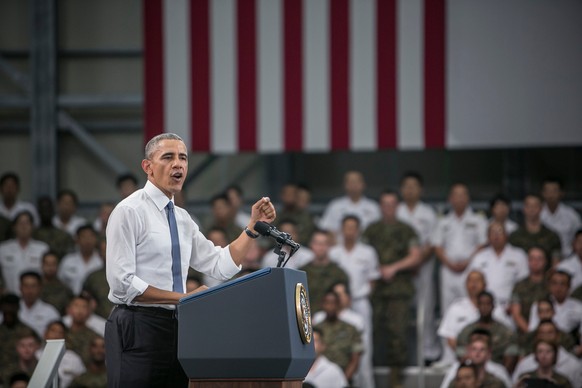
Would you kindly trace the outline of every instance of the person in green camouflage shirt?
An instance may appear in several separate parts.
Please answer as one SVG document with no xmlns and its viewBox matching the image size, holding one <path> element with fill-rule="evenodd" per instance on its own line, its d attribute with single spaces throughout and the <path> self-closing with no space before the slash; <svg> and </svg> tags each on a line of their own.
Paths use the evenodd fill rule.
<svg viewBox="0 0 582 388">
<path fill-rule="evenodd" d="M 542 198 L 533 194 L 529 194 L 524 199 L 523 211 L 524 219 L 524 224 L 510 235 L 509 240 L 511 245 L 521 248 L 527 252 L 531 248 L 535 246 L 540 246 L 546 252 L 546 256 L 551 259 L 551 264 L 556 264 L 560 261 L 561 255 L 561 244 L 559 236 L 542 224 L 540 216 L 542 209 Z"/>
<path fill-rule="evenodd" d="M 331 361 L 340 366 L 344 372 L 347 380 L 351 381 L 355 373 L 358 369 L 361 356 L 364 350 L 364 346 L 360 334 L 356 328 L 348 323 L 339 319 L 339 313 L 341 309 L 339 295 L 332 290 L 328 290 L 323 297 L 322 307 L 326 314 L 325 320 L 316 326 L 323 333 L 323 337 L 328 339 L 325 352 L 323 354 Z"/>
<path fill-rule="evenodd" d="M 305 209 L 301 209 L 297 206 L 298 188 L 296 184 L 288 183 L 283 186 L 280 193 L 280 197 L 282 208 L 277 210 L 278 214 L 277 220 L 275 222 L 275 226 L 279 227 L 282 221 L 287 220 L 292 220 L 297 228 L 298 238 L 298 242 L 305 245 L 309 243 L 312 234 L 316 227 L 312 215 Z"/>
<path fill-rule="evenodd" d="M 17 356 L 8 362 L 0 364 L 0 373 L 5 387 L 10 387 L 10 377 L 18 373 L 23 373 L 31 377 L 38 363 L 38 360 L 36 354 L 40 347 L 41 341 L 37 334 L 31 329 L 24 329 L 19 332 L 15 339 L 15 348 Z"/>
<path fill-rule="evenodd" d="M 519 352 L 517 337 L 513 331 L 503 324 L 494 320 L 492 315 L 495 304 L 494 297 L 489 291 L 484 291 L 479 294 L 477 305 L 480 315 L 477 321 L 468 325 L 461 331 L 457 337 L 457 356 L 464 357 L 465 347 L 469 344 L 471 335 L 477 330 L 486 330 L 490 333 L 491 343 L 492 361 L 503 365 L 511 372 L 515 366 Z"/>
<path fill-rule="evenodd" d="M 90 362 L 89 346 L 93 339 L 99 336 L 99 335 L 89 328 L 87 327 L 86 323 L 90 315 L 90 303 L 87 299 L 80 296 L 77 296 L 73 298 L 68 307 L 67 312 L 72 317 L 72 322 L 67 337 L 67 342 L 71 349 L 81 357 L 86 366 L 88 366 Z"/>
<path fill-rule="evenodd" d="M 98 270 L 93 272 L 88 275 L 83 284 L 83 291 L 89 293 L 95 300 L 97 305 L 95 311 L 96 314 L 106 319 L 108 318 L 114 305 L 108 298 L 110 288 L 106 278 L 106 240 L 100 240 L 100 255 L 103 261 L 103 267 Z"/>
<path fill-rule="evenodd" d="M 400 386 L 402 383 L 401 370 L 406 366 L 408 358 L 407 345 L 407 330 L 410 318 L 410 305 L 414 296 L 415 288 L 413 281 L 414 270 L 421 264 L 422 260 L 418 237 L 411 227 L 397 220 L 396 213 L 399 201 L 396 192 L 383 192 L 379 199 L 382 216 L 381 220 L 370 225 L 365 231 L 362 239 L 376 249 L 379 258 L 381 278 L 378 280 L 372 293 L 373 316 L 374 360 L 375 365 L 391 367 L 391 386 Z"/>
<path fill-rule="evenodd" d="M 74 296 L 72 290 L 57 277 L 59 258 L 55 252 L 49 251 L 42 256 L 42 283 L 43 285 L 40 298 L 45 302 L 55 307 L 63 316 L 69 303 Z"/>
<path fill-rule="evenodd" d="M 52 222 L 52 219 L 55 213 L 53 203 L 51 197 L 41 197 L 38 201 L 38 206 L 40 221 L 40 226 L 34 230 L 32 237 L 37 240 L 42 241 L 49 245 L 49 249 L 58 255 L 59 260 L 63 258 L 66 254 L 73 252 L 75 248 L 75 242 L 70 234 L 54 226 Z"/>
<path fill-rule="evenodd" d="M 20 332 L 32 329 L 18 319 L 18 312 L 20 308 L 19 297 L 13 294 L 6 294 L 0 297 L 0 313 L 2 313 L 3 319 L 2 323 L 0 325 L 0 366 L 5 365 L 16 358 L 16 340 Z"/>
<path fill-rule="evenodd" d="M 69 387 L 72 388 L 107 388 L 107 375 L 105 361 L 105 342 L 103 337 L 98 336 L 93 338 L 89 346 L 89 362 L 87 366 L 87 371 L 74 379 Z"/>
<path fill-rule="evenodd" d="M 344 282 L 349 283 L 348 275 L 335 263 L 331 261 L 328 254 L 331 244 L 331 237 L 327 232 L 320 230 L 316 230 L 313 234 L 311 240 L 310 247 L 314 255 L 313 261 L 298 269 L 306 272 L 311 309 L 313 314 L 322 309 L 322 302 L 324 294 L 335 284 L 339 282 Z"/>
</svg>

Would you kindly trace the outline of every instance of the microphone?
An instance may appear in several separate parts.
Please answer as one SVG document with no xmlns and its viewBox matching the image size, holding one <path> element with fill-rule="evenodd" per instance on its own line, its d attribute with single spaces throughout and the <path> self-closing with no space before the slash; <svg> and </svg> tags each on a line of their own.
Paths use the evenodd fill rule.
<svg viewBox="0 0 582 388">
<path fill-rule="evenodd" d="M 257 221 L 254 227 L 255 231 L 264 236 L 273 238 L 280 244 L 287 245 L 292 248 L 293 253 L 300 248 L 300 244 L 293 241 L 290 234 L 279 231 L 276 227 L 272 225 L 261 221 Z"/>
</svg>

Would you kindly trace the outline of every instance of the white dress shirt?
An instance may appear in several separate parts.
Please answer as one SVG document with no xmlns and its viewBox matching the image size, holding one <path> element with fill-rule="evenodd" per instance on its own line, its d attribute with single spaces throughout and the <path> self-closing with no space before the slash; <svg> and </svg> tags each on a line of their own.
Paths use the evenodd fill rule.
<svg viewBox="0 0 582 388">
<path fill-rule="evenodd" d="M 78 354 L 71 350 L 66 349 L 58 369 L 59 382 L 59 386 L 65 388 L 69 387 L 74 378 L 86 372 L 86 369 L 82 360 Z M 40 359 L 44 351 L 44 348 L 37 351 L 36 354 L 37 359 L 41 360 Z"/>
<path fill-rule="evenodd" d="M 73 215 L 67 224 L 64 224 L 58 216 L 59 215 L 55 215 L 52 220 L 53 226 L 62 230 L 68 233 L 75 239 L 77 236 L 77 232 L 78 228 L 87 224 L 87 220 L 79 216 Z"/>
<path fill-rule="evenodd" d="M 0 265 L 5 283 L 5 287 L 8 292 L 20 295 L 20 275 L 27 271 L 34 271 L 41 274 L 41 268 L 42 256 L 49 250 L 49 246 L 44 242 L 31 239 L 24 249 L 17 240 L 11 239 L 0 244 Z"/>
<path fill-rule="evenodd" d="M 451 261 L 458 262 L 469 259 L 472 254 L 478 246 L 484 244 L 487 240 L 487 222 L 483 217 L 473 212 L 472 208 L 467 208 L 461 217 L 457 217 L 454 211 L 450 212 L 438 222 L 434 233 L 431 239 L 433 245 L 442 247 Z"/>
<path fill-rule="evenodd" d="M 339 244 L 331 248 L 329 252 L 330 259 L 336 263 L 345 271 L 349 278 L 351 295 L 353 300 L 355 300 L 368 297 L 371 291 L 371 287 L 370 282 L 380 278 L 379 262 L 376 250 L 369 245 L 357 241 L 352 250 L 348 251 L 343 244 Z"/>
<path fill-rule="evenodd" d="M 405 203 L 401 202 L 398 206 L 397 211 L 397 218 L 401 221 L 411 226 L 415 231 L 420 239 L 421 246 L 430 243 L 430 239 L 436 226 L 437 220 L 436 214 L 430 206 L 422 202 L 417 203 L 412 212 Z"/>
<path fill-rule="evenodd" d="M 107 229 L 107 279 L 110 286 L 109 300 L 116 304 L 139 305 L 133 302 L 135 297 L 142 294 L 150 285 L 159 289 L 171 291 L 173 287 L 171 244 L 170 230 L 165 208 L 170 200 L 152 183 L 148 181 L 143 189 L 138 190 L 119 203 L 113 211 L 109 219 Z M 241 267 L 234 263 L 228 246 L 224 248 L 217 247 L 203 235 L 186 210 L 175 206 L 175 212 L 180 244 L 183 289 L 185 290 L 188 268 L 191 267 L 216 279 L 227 280 L 240 271 Z M 147 305 L 175 309 L 173 305 L 155 305 Z"/>
<path fill-rule="evenodd" d="M 476 254 L 469 266 L 468 271 L 477 270 L 484 274 L 487 285 L 487 290 L 491 292 L 495 297 L 496 301 L 503 306 L 507 306 L 510 301 L 513 288 L 517 282 L 529 276 L 529 269 L 527 257 L 525 253 L 522 249 L 507 244 L 499 256 L 492 247 L 487 247 Z"/>
<path fill-rule="evenodd" d="M 571 280 L 570 293 L 578 287 L 582 285 L 582 259 L 577 255 L 573 255 L 567 259 L 562 261 L 558 264 L 557 269 L 567 272 L 571 275 Z"/>
<path fill-rule="evenodd" d="M 58 274 L 58 278 L 70 288 L 76 296 L 81 293 L 83 284 L 87 276 L 93 272 L 103 267 L 103 261 L 98 252 L 94 251 L 88 261 L 84 260 L 79 252 L 76 252 L 68 254 L 64 257 L 59 267 Z"/>
<path fill-rule="evenodd" d="M 508 373 L 506 368 L 502 365 L 489 360 L 485 364 L 485 371 L 496 377 L 502 381 L 506 387 L 512 387 L 511 378 Z M 446 373 L 440 386 L 442 388 L 448 388 L 451 382 L 453 382 L 456 377 L 456 374 L 460 365 L 461 364 L 457 361 L 451 365 Z"/>
<path fill-rule="evenodd" d="M 572 244 L 576 231 L 582 227 L 582 223 L 580 215 L 571 207 L 561 203 L 557 207 L 554 213 L 551 212 L 546 204 L 544 204 L 540 217 L 542 222 L 549 228 L 556 232 L 560 238 L 562 250 L 562 257 L 568 257 L 572 251 Z"/>
<path fill-rule="evenodd" d="M 336 233 L 340 232 L 343 218 L 348 215 L 353 215 L 359 218 L 360 222 L 360 229 L 364 230 L 372 223 L 380 219 L 381 213 L 379 206 L 377 202 L 366 197 L 361 197 L 359 201 L 353 202 L 347 195 L 333 200 L 332 200 L 327 207 L 319 223 L 319 228 Z"/>
<path fill-rule="evenodd" d="M 32 204 L 28 202 L 21 201 L 17 201 L 12 208 L 8 209 L 1 200 L 0 202 L 0 215 L 1 215 L 10 220 L 14 220 L 15 217 L 20 213 L 24 211 L 30 212 L 33 216 L 33 222 L 35 226 L 38 226 L 40 221 L 36 207 Z"/>
<path fill-rule="evenodd" d="M 555 371 L 561 374 L 570 380 L 570 382 L 574 388 L 582 388 L 582 362 L 563 348 L 564 347 L 559 347 L 558 352 L 557 361 L 554 367 Z M 513 375 L 513 382 L 516 383 L 522 374 L 536 370 L 538 366 L 538 364 L 535 358 L 534 354 L 530 354 L 521 360 L 517 365 Z"/>
<path fill-rule="evenodd" d="M 96 333 L 103 337 L 105 336 L 105 331 L 106 319 L 100 316 L 93 313 L 89 317 L 85 323 L 85 325 Z M 65 315 L 62 319 L 62 321 L 69 329 L 72 325 L 72 318 L 70 315 Z"/>
<path fill-rule="evenodd" d="M 582 333 L 582 302 L 575 299 L 567 297 L 563 303 L 558 303 L 556 299 L 552 297 L 550 297 L 553 303 L 555 315 L 552 319 L 558 328 L 564 332 L 569 333 L 577 327 L 579 327 L 580 332 Z M 528 330 L 531 331 L 535 330 L 539 324 L 540 320 L 538 315 L 537 302 L 531 306 Z"/>
<path fill-rule="evenodd" d="M 519 225 L 511 219 L 507 218 L 504 223 L 504 227 L 506 235 L 508 236 L 519 228 Z M 492 218 L 490 218 L 488 222 L 489 222 L 489 224 L 496 221 Z"/>
<path fill-rule="evenodd" d="M 61 319 L 61 317 L 57 310 L 51 305 L 39 299 L 29 308 L 26 305 L 23 300 L 20 300 L 20 308 L 18 314 L 20 321 L 34 330 L 38 334 L 40 338 L 44 338 L 45 331 L 48 324 Z"/>
<path fill-rule="evenodd" d="M 479 318 L 479 313 L 477 308 L 468 297 L 459 299 L 449 306 L 442 319 L 438 331 L 438 335 L 444 338 L 452 338 L 456 339 L 459 333 L 468 325 L 478 320 Z M 505 325 L 510 328 L 512 328 L 512 322 L 510 318 L 500 306 L 496 305 L 493 312 L 493 318 L 497 321 Z"/>
<path fill-rule="evenodd" d="M 304 380 L 305 383 L 309 383 L 318 388 L 340 388 L 349 386 L 347 380 L 341 368 L 336 364 L 332 362 L 323 355 L 319 355 L 316 359 L 309 372 Z"/>
</svg>

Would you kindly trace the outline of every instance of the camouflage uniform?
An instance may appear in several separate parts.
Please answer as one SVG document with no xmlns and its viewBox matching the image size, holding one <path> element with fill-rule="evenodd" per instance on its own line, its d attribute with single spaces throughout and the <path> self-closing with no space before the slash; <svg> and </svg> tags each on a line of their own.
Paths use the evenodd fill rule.
<svg viewBox="0 0 582 388">
<path fill-rule="evenodd" d="M 536 331 L 532 331 L 525 334 L 520 344 L 520 356 L 526 356 L 534 352 L 534 347 L 536 339 Z M 558 337 L 557 344 L 565 349 L 570 352 L 573 352 L 576 343 L 573 337 L 569 334 L 558 330 Z"/>
<path fill-rule="evenodd" d="M 73 380 L 69 388 L 107 388 L 107 374 L 105 371 L 101 372 L 90 372 L 88 371 L 77 377 Z"/>
<path fill-rule="evenodd" d="M 9 327 L 4 324 L 0 324 L 0 366 L 8 364 L 13 361 L 17 358 L 16 345 L 18 334 L 21 330 L 32 330 L 28 326 L 21 322 L 17 322 L 13 327 Z"/>
<path fill-rule="evenodd" d="M 44 226 L 41 226 L 33 232 L 33 238 L 37 240 L 42 241 L 49 245 L 50 250 L 54 252 L 61 259 L 67 254 L 73 252 L 75 248 L 75 243 L 72 237 L 68 233 L 53 226 L 48 227 Z"/>
<path fill-rule="evenodd" d="M 324 294 L 330 289 L 332 285 L 338 282 L 349 282 L 348 276 L 346 274 L 336 263 L 331 262 L 323 266 L 319 266 L 311 262 L 299 269 L 306 272 L 310 302 L 312 313 L 314 313 L 320 310 Z"/>
<path fill-rule="evenodd" d="M 86 366 L 90 365 L 90 353 L 89 355 L 91 341 L 96 338 L 100 336 L 92 330 L 87 327 L 74 331 L 70 329 L 67 336 L 67 343 L 69 348 L 80 356 Z"/>
<path fill-rule="evenodd" d="M 582 301 L 582 286 L 580 286 L 574 290 L 571 294 L 570 297 Z"/>
<path fill-rule="evenodd" d="M 106 277 L 106 268 L 102 268 L 88 275 L 83 285 L 83 290 L 88 292 L 95 298 L 97 305 L 95 313 L 107 319 L 114 305 L 108 298 L 108 294 L 110 289 Z"/>
<path fill-rule="evenodd" d="M 554 371 L 553 372 L 551 377 L 554 383 L 553 385 L 541 385 L 542 383 L 548 381 L 545 378 L 541 379 L 540 378 L 540 386 L 552 386 L 566 388 L 571 388 L 572 386 L 569 380 L 564 376 Z M 525 373 L 519 376 L 518 381 L 526 378 L 535 379 L 537 380 L 539 378 L 537 375 L 537 371 L 533 371 L 531 372 Z"/>
<path fill-rule="evenodd" d="M 561 243 L 558 235 L 543 225 L 542 224 L 541 229 L 538 233 L 533 234 L 529 232 L 523 227 L 521 227 L 511 234 L 509 238 L 509 243 L 514 246 L 521 248 L 527 252 L 532 246 L 540 246 L 545 252 L 548 258 L 561 257 Z"/>
<path fill-rule="evenodd" d="M 360 334 L 355 327 L 338 319 L 335 321 L 323 321 L 315 327 L 321 329 L 326 347 L 324 354 L 329 360 L 335 363 L 345 370 L 349 363 L 353 354 L 363 352 L 364 348 Z"/>
<path fill-rule="evenodd" d="M 464 356 L 465 347 L 469 344 L 470 334 L 476 329 L 487 329 L 491 334 L 491 351 L 492 353 L 491 360 L 498 363 L 502 364 L 504 356 L 518 356 L 519 350 L 516 334 L 504 325 L 496 321 L 487 326 L 477 321 L 477 322 L 467 325 L 459 334 L 457 338 L 457 356 Z"/>
<path fill-rule="evenodd" d="M 410 318 L 410 305 L 415 293 L 412 271 L 400 271 L 390 281 L 378 280 L 372 294 L 374 342 L 374 364 L 383 366 L 404 367 L 407 363 L 407 331 Z M 376 249 L 381 266 L 397 263 L 408 255 L 410 247 L 418 245 L 417 235 L 411 227 L 401 222 L 387 223 L 380 221 L 369 226 L 363 234 L 363 239 Z"/>
<path fill-rule="evenodd" d="M 0 384 L 4 383 L 3 387 L 10 387 L 10 380 L 13 375 L 19 373 L 17 374 L 23 373 L 27 375 L 30 379 L 34 371 L 34 367 L 30 370 L 23 370 L 15 359 L 7 364 L 0 364 Z"/>
<path fill-rule="evenodd" d="M 69 287 L 67 286 L 56 277 L 55 278 L 47 281 L 45 278 L 43 281 L 43 285 L 41 294 L 41 298 L 43 301 L 52 305 L 58 310 L 61 315 L 64 315 L 67 307 L 69 303 L 73 296 L 73 293 Z"/>
<path fill-rule="evenodd" d="M 479 388 L 506 388 L 505 384 L 498 378 L 490 373 L 486 371 L 485 374 L 483 382 L 479 385 Z M 456 386 L 455 380 L 451 381 L 451 382 L 448 387 L 451 388 L 455 388 Z"/>
<path fill-rule="evenodd" d="M 277 221 L 275 222 L 275 226 L 279 227 L 280 221 L 289 220 L 293 221 L 297 226 L 298 239 L 300 244 L 307 245 L 309 244 L 311 236 L 316 227 L 312 215 L 308 211 L 304 210 L 298 210 L 292 211 L 284 210 L 277 215 Z"/>
<path fill-rule="evenodd" d="M 547 287 L 544 281 L 537 283 L 532 282 L 530 278 L 528 277 L 516 283 L 514 286 L 511 299 L 512 303 L 519 303 L 521 306 L 521 312 L 525 319 L 529 321 L 530 310 L 532 305 L 541 299 L 550 296 Z"/>
</svg>

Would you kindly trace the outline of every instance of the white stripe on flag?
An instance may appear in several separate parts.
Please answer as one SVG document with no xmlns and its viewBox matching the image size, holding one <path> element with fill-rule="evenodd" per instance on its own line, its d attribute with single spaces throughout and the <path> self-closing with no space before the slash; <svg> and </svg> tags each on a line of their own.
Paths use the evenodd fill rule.
<svg viewBox="0 0 582 388">
<path fill-rule="evenodd" d="M 164 107 L 165 111 L 164 120 L 165 131 L 175 133 L 182 137 L 185 143 L 190 147 L 191 141 L 190 108 L 191 102 L 189 24 L 189 0 L 165 0 L 163 4 L 163 24 L 164 34 L 163 38 L 164 56 Z"/>
<path fill-rule="evenodd" d="M 423 14 L 424 16 L 423 0 L 399 0 L 397 4 L 397 136 L 397 149 L 415 149 L 424 148 L 423 105 L 423 94 L 424 77 L 423 73 L 424 27 Z"/>
<path fill-rule="evenodd" d="M 304 70 L 303 75 L 304 138 L 303 147 L 304 151 L 330 151 L 330 102 L 329 43 L 329 4 L 327 0 L 304 0 L 303 5 L 303 24 L 304 28 L 303 39 Z"/>
<path fill-rule="evenodd" d="M 210 0 L 210 18 L 211 96 L 211 137 L 210 142 L 211 152 L 225 153 L 238 151 L 237 127 L 237 107 L 236 66 L 237 62 L 235 37 L 236 29 L 235 2 L 231 0 Z"/>
<path fill-rule="evenodd" d="M 349 44 L 350 56 L 350 147 L 353 150 L 371 150 L 377 148 L 376 99 L 376 16 L 375 0 L 350 0 L 350 40 Z"/>
<path fill-rule="evenodd" d="M 282 5 L 281 0 L 258 0 L 257 6 L 258 18 L 258 45 L 257 76 L 258 123 L 257 144 L 259 152 L 283 152 L 283 97 L 282 67 L 283 55 L 282 48 L 283 36 Z"/>
</svg>

